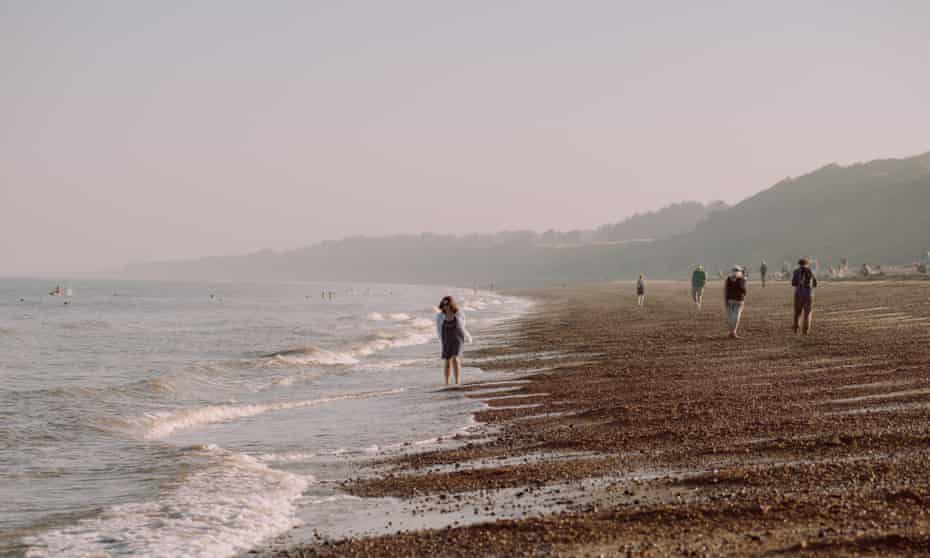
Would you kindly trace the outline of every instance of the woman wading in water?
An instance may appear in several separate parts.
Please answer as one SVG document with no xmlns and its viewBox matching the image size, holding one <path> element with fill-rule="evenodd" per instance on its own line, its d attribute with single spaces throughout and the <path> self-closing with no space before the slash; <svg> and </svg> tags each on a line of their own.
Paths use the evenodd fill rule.
<svg viewBox="0 0 930 558">
<path fill-rule="evenodd" d="M 458 308 L 457 304 L 451 296 L 446 296 L 440 301 L 439 308 L 440 312 L 436 315 L 437 332 L 442 348 L 442 357 L 444 361 L 444 372 L 446 385 L 450 385 L 450 372 L 454 370 L 455 384 L 460 384 L 461 359 L 462 347 L 465 342 L 471 342 L 471 337 L 465 326 L 465 316 Z"/>
</svg>

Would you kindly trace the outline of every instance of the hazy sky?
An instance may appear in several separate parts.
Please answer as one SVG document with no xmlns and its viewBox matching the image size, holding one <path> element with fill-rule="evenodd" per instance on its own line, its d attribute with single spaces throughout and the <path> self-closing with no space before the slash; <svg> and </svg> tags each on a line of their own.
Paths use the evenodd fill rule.
<svg viewBox="0 0 930 558">
<path fill-rule="evenodd" d="M 930 1 L 747 2 L 495 1 L 172 2 L 0 0 L 0 274 L 103 269 L 137 261 L 292 248 L 344 235 L 591 227 L 683 199 L 738 201 L 786 177 L 802 174 L 827 163 L 910 156 L 930 149 Z"/>
</svg>

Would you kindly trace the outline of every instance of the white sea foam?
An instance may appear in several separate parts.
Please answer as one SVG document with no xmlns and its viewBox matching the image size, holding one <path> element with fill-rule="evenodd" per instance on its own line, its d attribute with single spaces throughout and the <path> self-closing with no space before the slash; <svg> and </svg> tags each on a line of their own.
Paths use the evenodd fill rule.
<svg viewBox="0 0 930 558">
<path fill-rule="evenodd" d="M 175 488 L 153 501 L 132 503 L 113 506 L 97 517 L 80 521 L 75 525 L 38 534 L 24 541 L 30 546 L 26 556 L 74 557 L 124 555 L 147 557 L 181 556 L 213 558 L 233 556 L 287 530 L 295 525 L 295 507 L 302 493 L 314 478 L 271 469 L 250 456 L 231 453 L 212 447 L 203 450 L 217 454 L 216 461 L 186 478 Z"/>
<path fill-rule="evenodd" d="M 360 497 L 348 494 L 339 494 L 318 498 L 309 498 L 301 502 L 302 504 L 311 505 L 316 505 L 330 503 L 338 501 L 356 500 L 360 500 Z"/>
<path fill-rule="evenodd" d="M 287 463 L 304 462 L 309 461 L 319 456 L 319 453 L 303 452 L 289 452 L 285 453 L 271 453 L 258 455 L 256 458 L 262 462 L 267 463 Z"/>
<path fill-rule="evenodd" d="M 379 334 L 373 339 L 355 348 L 352 353 L 357 356 L 366 356 L 392 348 L 412 346 L 426 343 L 432 340 L 436 336 L 432 332 L 428 333 L 424 332 L 405 332 L 407 333 L 391 334 L 383 333 Z"/>
<path fill-rule="evenodd" d="M 389 360 L 365 363 L 355 366 L 355 369 L 362 370 L 389 370 L 417 365 L 421 365 L 426 362 L 428 362 L 427 359 L 401 359 L 397 360 Z"/>
<path fill-rule="evenodd" d="M 359 360 L 349 353 L 327 350 L 312 346 L 281 351 L 265 355 L 267 362 L 280 364 L 293 365 L 349 365 L 356 364 Z"/>
<path fill-rule="evenodd" d="M 473 432 L 479 423 L 475 420 L 473 415 L 468 415 L 465 426 L 459 428 L 445 435 L 417 440 L 412 440 L 380 446 L 374 445 L 363 449 L 364 452 L 369 454 L 388 453 L 393 453 L 399 450 L 404 451 L 413 448 L 421 448 L 426 446 L 439 445 L 457 439 L 457 437 Z"/>
<path fill-rule="evenodd" d="M 421 328 L 430 328 L 434 327 L 434 321 L 424 318 L 416 318 L 410 322 L 414 327 Z"/>
<path fill-rule="evenodd" d="M 371 321 L 385 321 L 385 318 L 383 314 L 376 312 L 372 312 L 367 315 L 367 319 Z"/>
<path fill-rule="evenodd" d="M 346 455 L 346 454 L 359 453 L 359 450 L 353 450 L 346 448 L 338 448 L 331 450 L 324 450 L 316 452 L 303 452 L 297 451 L 278 453 L 267 453 L 256 456 L 257 459 L 265 463 L 293 463 L 310 461 L 321 458 Z"/>
<path fill-rule="evenodd" d="M 400 321 L 406 321 L 411 319 L 410 315 L 406 313 L 392 313 L 388 315 L 389 320 Z"/>
<path fill-rule="evenodd" d="M 367 341 L 356 345 L 349 350 L 331 351 L 312 346 L 275 352 L 264 356 L 271 363 L 300 366 L 315 365 L 357 365 L 360 358 L 393 348 L 413 346 L 428 343 L 435 338 L 433 321 L 423 318 L 413 318 L 406 313 L 390 314 L 391 319 L 405 323 L 403 327 L 398 330 L 378 332 Z M 380 313 L 371 313 L 368 318 L 375 321 L 381 321 L 385 319 Z"/>
<path fill-rule="evenodd" d="M 134 423 L 141 423 L 144 439 L 163 439 L 177 430 L 217 423 L 254 416 L 269 412 L 307 407 L 331 402 L 354 399 L 361 399 L 391 395 L 403 392 L 402 388 L 389 390 L 352 393 L 317 399 L 262 404 L 240 405 L 214 405 L 185 409 L 164 413 L 146 415 Z"/>
</svg>

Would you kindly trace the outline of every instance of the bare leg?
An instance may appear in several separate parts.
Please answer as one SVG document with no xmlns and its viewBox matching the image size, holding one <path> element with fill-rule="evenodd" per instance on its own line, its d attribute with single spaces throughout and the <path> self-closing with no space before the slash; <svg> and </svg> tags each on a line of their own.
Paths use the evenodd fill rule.
<svg viewBox="0 0 930 558">
<path fill-rule="evenodd" d="M 727 301 L 727 319 L 730 332 L 729 335 L 732 338 L 738 338 L 738 330 L 742 309 L 740 305 Z"/>
<path fill-rule="evenodd" d="M 451 359 L 454 373 L 455 384 L 460 384 L 461 372 L 461 357 L 456 357 Z"/>
<path fill-rule="evenodd" d="M 444 359 L 444 368 L 445 384 L 448 385 L 450 384 L 450 375 L 451 359 Z"/>
<path fill-rule="evenodd" d="M 734 323 L 732 306 L 728 301 L 726 304 L 726 316 L 729 333 L 729 337 L 734 337 Z"/>
</svg>

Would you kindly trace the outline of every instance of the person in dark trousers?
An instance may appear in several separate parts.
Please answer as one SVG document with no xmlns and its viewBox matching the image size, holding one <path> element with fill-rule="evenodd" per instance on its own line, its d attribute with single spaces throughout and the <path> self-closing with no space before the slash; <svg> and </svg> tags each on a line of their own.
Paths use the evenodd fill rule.
<svg viewBox="0 0 930 558">
<path fill-rule="evenodd" d="M 637 303 L 640 307 L 644 306 L 645 296 L 645 279 L 643 275 L 639 275 L 636 285 Z"/>
<path fill-rule="evenodd" d="M 746 280 L 743 275 L 743 269 L 735 265 L 724 283 L 724 297 L 730 338 L 739 338 L 738 330 L 747 292 L 747 287 Z"/>
<path fill-rule="evenodd" d="M 793 330 L 796 335 L 800 331 L 809 336 L 811 328 L 814 291 L 819 284 L 807 258 L 802 258 L 798 261 L 799 266 L 793 273 L 791 284 L 795 288 L 794 299 L 794 311 Z"/>
<path fill-rule="evenodd" d="M 691 290 L 692 299 L 699 311 L 702 307 L 703 297 L 703 293 L 706 283 L 706 274 L 702 266 L 698 265 L 692 273 L 691 284 L 692 289 Z"/>
<path fill-rule="evenodd" d="M 768 268 L 767 263 L 763 260 L 761 263 L 759 271 L 760 271 L 761 284 L 763 288 L 765 288 Z"/>
</svg>

